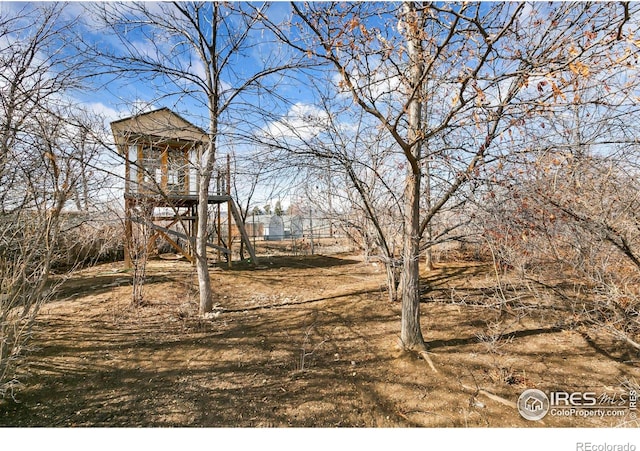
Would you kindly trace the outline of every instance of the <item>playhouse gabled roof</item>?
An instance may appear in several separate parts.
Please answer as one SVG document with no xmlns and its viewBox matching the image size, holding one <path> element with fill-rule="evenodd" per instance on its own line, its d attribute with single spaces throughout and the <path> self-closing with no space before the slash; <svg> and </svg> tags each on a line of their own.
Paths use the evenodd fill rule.
<svg viewBox="0 0 640 451">
<path fill-rule="evenodd" d="M 159 109 L 115 121 L 111 123 L 111 128 L 118 147 L 124 146 L 128 141 L 147 138 L 154 141 L 178 142 L 182 141 L 191 142 L 208 142 L 208 136 L 205 131 L 186 120 L 176 113 L 165 107 Z"/>
</svg>

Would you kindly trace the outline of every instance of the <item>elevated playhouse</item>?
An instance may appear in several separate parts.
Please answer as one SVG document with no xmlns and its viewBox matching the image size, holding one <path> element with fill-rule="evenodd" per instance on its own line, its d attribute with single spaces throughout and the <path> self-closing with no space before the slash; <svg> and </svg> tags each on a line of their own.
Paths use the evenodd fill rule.
<svg viewBox="0 0 640 451">
<path fill-rule="evenodd" d="M 134 242 L 135 224 L 144 224 L 153 231 L 146 243 L 148 250 L 156 248 L 158 239 L 162 238 L 180 254 L 193 263 L 198 216 L 199 162 L 208 142 L 208 134 L 167 108 L 152 111 L 112 122 L 111 127 L 118 152 L 125 158 L 125 267 L 131 267 Z M 226 168 L 218 170 L 212 179 L 206 203 L 217 205 L 217 224 L 213 223 L 218 244 L 207 243 L 218 252 L 226 254 L 231 263 L 231 232 L 227 236 L 227 244 L 221 238 L 220 204 L 227 204 L 227 224 L 231 231 L 231 216 L 254 263 L 256 259 L 255 253 L 245 229 L 237 206 L 230 194 L 230 166 L 227 159 Z"/>
</svg>

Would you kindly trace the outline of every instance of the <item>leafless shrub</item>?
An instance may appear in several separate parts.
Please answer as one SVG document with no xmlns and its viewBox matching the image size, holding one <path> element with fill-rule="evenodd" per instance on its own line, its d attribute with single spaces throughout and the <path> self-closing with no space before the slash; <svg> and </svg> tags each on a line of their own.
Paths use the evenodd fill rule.
<svg viewBox="0 0 640 451">
<path fill-rule="evenodd" d="M 303 372 L 308 370 L 311 364 L 310 361 L 316 352 L 326 343 L 327 339 L 325 338 L 315 344 L 313 341 L 313 333 L 315 329 L 315 324 L 312 324 L 306 329 L 303 341 L 300 347 L 300 355 L 296 370 Z"/>
<path fill-rule="evenodd" d="M 505 262 L 511 272 L 523 281 L 537 281 L 548 287 L 555 287 L 556 301 L 542 300 L 540 291 L 532 290 L 532 295 L 544 306 L 554 301 L 557 311 L 571 314 L 574 324 L 586 324 L 594 329 L 611 335 L 635 349 L 640 349 L 640 290 L 640 234 L 637 230 L 640 193 L 634 170 L 630 169 L 626 159 L 619 156 L 597 157 L 552 154 L 543 155 L 526 173 L 493 203 L 489 202 L 485 219 L 485 237 L 498 267 Z"/>
<path fill-rule="evenodd" d="M 74 208 L 87 212 L 100 183 L 94 183 L 91 169 L 102 147 L 96 136 L 103 122 L 66 101 L 68 91 L 79 87 L 80 59 L 69 58 L 70 34 L 74 19 L 64 11 L 64 4 L 47 4 L 25 4 L 15 8 L 4 9 L 0 15 L 0 59 L 3 69 L 0 79 L 0 371 L 0 396 L 11 395 L 19 383 L 19 370 L 30 341 L 32 329 L 41 306 L 52 297 L 61 277 L 53 278 L 53 267 L 63 262 L 72 269 L 76 259 L 66 255 L 65 237 L 72 216 L 66 213 Z"/>
<path fill-rule="evenodd" d="M 51 298 L 58 283 L 50 281 L 50 267 L 55 255 L 54 248 L 51 243 L 55 234 L 55 219 L 50 216 L 46 219 L 34 212 L 19 212 L 5 217 L 0 227 L 0 398 L 9 395 L 13 396 L 14 389 L 20 384 L 18 375 L 25 353 L 28 349 L 33 325 L 41 306 Z"/>
</svg>

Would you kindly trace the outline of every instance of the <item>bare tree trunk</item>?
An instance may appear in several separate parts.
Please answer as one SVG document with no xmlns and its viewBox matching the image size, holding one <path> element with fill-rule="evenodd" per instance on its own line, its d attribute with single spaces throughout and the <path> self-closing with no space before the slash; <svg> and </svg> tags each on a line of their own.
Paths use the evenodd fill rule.
<svg viewBox="0 0 640 451">
<path fill-rule="evenodd" d="M 414 350 L 425 350 L 420 323 L 420 282 L 419 278 L 420 232 L 420 198 L 422 177 L 420 164 L 421 152 L 422 99 L 421 99 L 424 68 L 422 58 L 422 42 L 419 34 L 421 30 L 415 4 L 408 2 L 403 4 L 404 24 L 406 28 L 410 69 L 410 99 L 407 104 L 408 116 L 408 146 L 404 150 L 409 163 L 405 184 L 405 201 L 403 247 L 403 259 L 401 340 L 403 348 Z"/>
<path fill-rule="evenodd" d="M 215 144 L 210 142 L 205 156 L 206 160 L 200 174 L 200 178 L 198 188 L 197 226 L 195 255 L 198 278 L 199 294 L 199 312 L 203 314 L 211 311 L 213 307 L 212 295 L 210 277 L 208 269 L 207 250 L 208 207 L 208 190 L 213 168 L 213 161 L 215 161 Z"/>
<path fill-rule="evenodd" d="M 220 74 L 217 57 L 219 5 L 214 3 L 211 10 L 212 38 L 208 51 L 210 60 L 206 72 L 206 80 L 209 117 L 209 131 L 207 147 L 203 157 L 199 160 L 200 170 L 200 177 L 198 185 L 198 204 L 197 213 L 198 221 L 197 225 L 195 254 L 199 289 L 199 311 L 201 315 L 212 311 L 213 303 L 211 285 L 207 256 L 208 206 L 209 187 L 216 159 L 216 142 L 218 131 L 218 122 L 220 110 L 219 105 L 219 78 Z M 203 60 L 207 59 L 203 53 Z M 230 186 L 226 190 L 230 192 Z"/>
<path fill-rule="evenodd" d="M 146 281 L 146 271 L 150 253 L 149 244 L 151 237 L 151 229 L 149 224 L 152 220 L 153 212 L 153 206 L 146 202 L 142 202 L 137 205 L 136 215 L 138 218 L 138 224 L 135 233 L 129 233 L 129 246 L 127 246 L 127 251 L 133 267 L 132 282 L 132 306 L 140 307 L 145 305 L 144 294 L 144 289 Z"/>
<path fill-rule="evenodd" d="M 404 236 L 403 250 L 402 301 L 401 336 L 401 341 L 404 349 L 424 350 L 424 341 L 420 324 L 420 273 L 419 269 L 420 241 L 419 233 L 420 221 L 419 215 L 420 207 L 420 174 L 410 174 L 407 179 L 405 194 L 406 198 L 405 213 L 405 224 L 406 230 Z"/>
<path fill-rule="evenodd" d="M 387 279 L 388 296 L 390 302 L 395 302 L 399 299 L 399 295 L 398 290 L 401 280 L 401 267 L 399 268 L 397 262 L 393 259 L 389 259 L 385 264 Z"/>
</svg>

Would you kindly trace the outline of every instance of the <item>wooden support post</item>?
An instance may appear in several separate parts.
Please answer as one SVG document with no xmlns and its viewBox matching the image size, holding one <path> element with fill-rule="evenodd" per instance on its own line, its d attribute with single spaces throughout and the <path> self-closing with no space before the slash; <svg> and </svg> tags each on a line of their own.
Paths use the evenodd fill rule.
<svg viewBox="0 0 640 451">
<path fill-rule="evenodd" d="M 257 265 L 257 258 L 255 252 L 255 250 L 252 245 L 249 237 L 243 225 L 242 220 L 239 210 L 231 198 L 229 201 L 231 208 L 231 214 L 235 219 L 241 236 L 245 243 L 248 250 L 253 263 Z"/>
<path fill-rule="evenodd" d="M 182 239 L 186 240 L 190 239 L 186 234 L 157 225 L 145 220 L 141 218 L 136 218 L 132 218 L 133 221 L 141 224 L 145 224 L 152 229 L 157 230 L 169 235 L 175 236 Z M 218 247 L 214 244 L 210 243 L 206 243 L 206 245 L 212 248 L 217 249 L 224 253 L 228 253 L 230 251 L 223 247 Z"/>
<path fill-rule="evenodd" d="M 163 192 L 167 192 L 168 180 L 168 157 L 169 149 L 167 145 L 161 152 L 161 181 L 160 186 Z"/>
<path fill-rule="evenodd" d="M 159 237 L 160 237 L 158 233 L 154 232 L 150 237 L 146 248 L 147 255 L 151 256 L 154 248 L 156 247 L 156 243 Z"/>
<path fill-rule="evenodd" d="M 217 234 L 217 246 L 220 247 L 222 246 L 221 233 L 221 211 L 220 204 L 219 202 L 216 206 L 217 218 L 217 225 L 216 229 L 217 231 L 216 236 Z M 217 253 L 217 262 L 220 263 L 221 261 L 221 254 L 219 250 Z"/>
<path fill-rule="evenodd" d="M 163 231 L 158 230 L 157 233 L 163 237 L 176 251 L 184 256 L 188 260 L 193 264 L 195 264 L 195 259 L 187 252 L 181 247 Z"/>
</svg>

